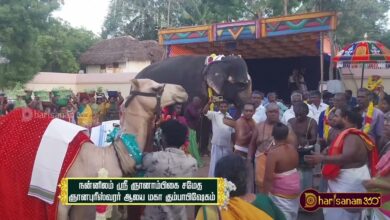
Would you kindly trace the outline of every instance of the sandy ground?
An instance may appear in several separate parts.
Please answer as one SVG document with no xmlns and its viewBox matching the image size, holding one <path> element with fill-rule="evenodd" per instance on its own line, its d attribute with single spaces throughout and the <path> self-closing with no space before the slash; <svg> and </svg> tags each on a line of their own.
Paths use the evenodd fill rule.
<svg viewBox="0 0 390 220">
<path fill-rule="evenodd" d="M 311 213 L 309 212 L 304 212 L 306 211 L 299 212 L 298 220 L 323 220 L 323 217 L 322 212 L 320 209 L 319 211 Z M 201 168 L 199 168 L 195 175 L 195 177 L 206 177 L 208 176 L 208 172 L 210 159 L 209 157 L 203 157 L 203 161 L 205 162 L 205 166 Z M 188 208 L 187 206 L 187 211 L 189 219 L 190 220 L 194 220 L 194 208 L 193 206 L 189 206 Z"/>
</svg>

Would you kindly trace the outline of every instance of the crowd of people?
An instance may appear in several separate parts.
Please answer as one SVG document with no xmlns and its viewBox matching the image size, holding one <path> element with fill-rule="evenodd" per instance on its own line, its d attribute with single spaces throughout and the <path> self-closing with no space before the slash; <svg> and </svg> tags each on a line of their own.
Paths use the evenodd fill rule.
<svg viewBox="0 0 390 220">
<path fill-rule="evenodd" d="M 173 171 L 178 167 L 190 167 L 191 171 L 186 176 L 193 174 L 196 169 L 192 156 L 198 160 L 198 165 L 202 163 L 200 155 L 204 155 L 204 151 L 198 147 L 200 143 L 195 130 L 204 116 L 212 123 L 212 137 L 210 141 L 210 156 L 209 177 L 224 177 L 236 184 L 237 190 L 232 194 L 228 210 L 219 210 L 215 207 L 196 207 L 196 219 L 214 219 L 218 216 L 223 219 L 297 219 L 300 205 L 299 196 L 306 189 L 314 188 L 323 192 L 363 192 L 376 190 L 385 193 L 390 189 L 389 163 L 390 159 L 390 97 L 383 92 L 376 94 L 365 88 L 357 90 L 357 97 L 353 97 L 350 90 L 334 94 L 329 92 L 309 91 L 306 95 L 299 91 L 292 91 L 289 107 L 277 98 L 277 94 L 273 92 L 266 95 L 261 92 L 253 90 L 251 102 L 245 104 L 238 119 L 233 119 L 232 114 L 237 111 L 225 100 L 216 102 L 212 97 L 203 108 L 199 98 L 195 96 L 184 109 L 182 103 L 167 107 L 163 112 L 162 120 L 164 124 L 173 120 L 186 127 L 189 132 L 183 133 L 184 140 L 180 148 L 187 156 L 187 160 L 170 160 L 171 164 L 163 163 L 164 159 L 156 158 L 154 162 L 161 171 L 157 176 L 168 177 L 178 177 L 183 174 L 181 170 Z M 325 219 L 359 219 L 367 215 L 384 219 L 389 210 L 379 209 L 368 210 L 333 208 L 323 210 Z M 159 208 L 159 215 L 174 216 L 170 219 L 187 219 L 186 215 L 176 207 Z M 167 169 L 175 172 L 166 173 L 162 171 Z M 193 147 L 188 148 L 191 142 L 195 142 Z M 321 181 L 313 180 L 319 175 Z M 322 175 L 318 172 L 318 168 L 322 168 Z M 212 104 L 216 108 L 210 111 Z"/>
<path fill-rule="evenodd" d="M 42 101 L 40 97 L 36 95 L 32 97 L 31 93 L 23 96 L 17 96 L 16 100 L 12 101 L 9 101 L 6 93 L 0 93 L 0 116 L 10 113 L 13 109 L 21 107 L 28 107 L 32 109 L 44 112 L 54 117 L 91 129 L 92 127 L 100 125 L 104 121 L 115 120 L 119 120 L 120 106 L 124 100 L 120 92 L 118 92 L 111 95 L 110 93 L 107 97 L 104 93 L 94 93 L 90 94 L 86 93 L 78 93 L 75 95 L 69 96 L 64 103 L 56 101 L 60 98 L 50 93 L 50 101 Z"/>
<path fill-rule="evenodd" d="M 242 208 L 234 208 L 226 212 L 238 212 L 233 214 L 228 214 L 223 211 L 219 214 L 229 220 L 228 215 L 239 216 L 248 219 L 248 209 L 245 205 L 241 204 L 242 200 L 252 203 L 256 197 L 266 195 L 270 203 L 283 213 L 284 218 L 276 219 L 297 219 L 300 205 L 299 196 L 306 189 L 314 188 L 323 192 L 334 192 L 351 193 L 371 191 L 376 190 L 384 193 L 390 191 L 390 155 L 389 151 L 390 135 L 390 96 L 384 93 L 382 88 L 381 93 L 375 93 L 363 87 L 357 91 L 357 97 L 352 97 L 350 90 L 340 93 L 333 94 L 329 92 L 309 91 L 307 96 L 298 91 L 291 93 L 290 107 L 277 100 L 276 93 L 269 93 L 266 99 L 260 91 L 253 91 L 252 101 L 243 105 L 241 117 L 234 121 L 229 113 L 229 103 L 223 101 L 216 103 L 211 99 L 205 107 L 197 112 L 211 120 L 212 125 L 211 154 L 209 172 L 209 177 L 226 177 L 240 186 L 240 191 L 236 197 L 243 199 L 232 203 Z M 359 219 L 366 215 L 380 219 L 389 218 L 388 211 L 383 208 L 366 210 L 354 209 L 333 208 L 323 210 L 325 219 Z M 208 214 L 215 215 L 215 209 L 208 207 L 203 207 L 198 213 L 198 219 L 206 219 Z M 271 214 L 265 210 L 269 205 L 255 206 L 264 211 L 266 215 L 275 218 L 275 213 Z M 217 105 L 218 111 L 209 110 L 211 104 Z M 229 173 L 219 172 L 218 163 L 225 167 L 219 169 Z M 316 176 L 321 177 L 319 182 L 314 180 Z M 383 204 L 389 204 L 388 200 L 383 200 Z M 239 165 L 246 161 L 246 166 Z M 322 174 L 317 171 L 322 168 Z"/>
</svg>

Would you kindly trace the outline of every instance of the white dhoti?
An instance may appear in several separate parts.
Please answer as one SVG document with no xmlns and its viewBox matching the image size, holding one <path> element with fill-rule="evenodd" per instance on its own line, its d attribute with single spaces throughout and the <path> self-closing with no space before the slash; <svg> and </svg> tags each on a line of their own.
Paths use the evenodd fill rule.
<svg viewBox="0 0 390 220">
<path fill-rule="evenodd" d="M 300 201 L 299 202 L 299 197 L 292 199 L 285 198 L 277 196 L 270 194 L 270 196 L 269 196 L 276 206 L 282 211 L 286 218 L 286 220 L 297 220 L 299 207 Z"/>
<path fill-rule="evenodd" d="M 299 204 L 300 204 L 299 200 L 300 186 L 300 178 L 297 169 L 293 169 L 282 173 L 274 173 L 274 181 L 273 186 L 271 190 L 270 197 L 275 204 L 284 214 L 287 220 L 296 220 L 298 216 Z"/>
<path fill-rule="evenodd" d="M 366 190 L 362 183 L 363 180 L 367 180 L 371 178 L 367 164 L 359 168 L 343 169 L 340 170 L 340 173 L 336 180 L 328 180 L 328 192 L 336 192 L 345 193 L 350 192 L 357 193 L 366 192 Z M 324 208 L 323 211 L 325 220 L 334 220 L 338 219 L 349 220 L 360 220 L 362 216 L 362 212 L 349 212 L 342 208 Z"/>
<path fill-rule="evenodd" d="M 219 159 L 232 153 L 233 151 L 231 146 L 226 146 L 214 145 L 213 143 L 211 150 L 211 156 L 209 168 L 209 172 L 208 176 L 210 177 L 214 177 L 214 172 L 216 164 L 217 163 Z"/>
<path fill-rule="evenodd" d="M 254 193 L 255 191 L 254 173 L 254 168 L 252 164 L 250 167 L 247 167 L 248 171 L 247 180 L 247 193 Z M 245 154 L 248 154 L 248 147 L 243 147 L 238 145 L 234 145 L 234 150 L 237 151 L 241 152 Z M 246 160 L 246 156 L 242 156 L 242 154 L 241 153 L 241 157 Z"/>
<path fill-rule="evenodd" d="M 234 145 L 234 149 L 237 151 L 243 152 L 244 153 L 248 153 L 248 147 L 243 147 L 238 145 Z"/>
</svg>

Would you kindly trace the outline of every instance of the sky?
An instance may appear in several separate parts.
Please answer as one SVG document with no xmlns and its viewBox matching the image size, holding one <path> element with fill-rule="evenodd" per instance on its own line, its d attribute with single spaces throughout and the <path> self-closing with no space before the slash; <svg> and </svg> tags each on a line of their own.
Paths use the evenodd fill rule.
<svg viewBox="0 0 390 220">
<path fill-rule="evenodd" d="M 67 21 L 74 27 L 83 27 L 94 32 L 95 34 L 99 35 L 101 32 L 101 28 L 103 24 L 105 18 L 108 12 L 110 0 L 65 0 L 65 4 L 61 6 L 61 8 L 53 13 L 53 15 Z M 387 27 L 390 31 L 390 10 L 388 14 L 389 19 Z"/>
<path fill-rule="evenodd" d="M 61 18 L 66 21 L 70 23 L 74 27 L 83 27 L 94 32 L 94 33 L 99 35 L 101 33 L 101 29 L 105 18 L 108 12 L 110 0 L 65 0 L 65 4 L 61 6 L 59 10 L 53 12 L 53 16 Z"/>
</svg>

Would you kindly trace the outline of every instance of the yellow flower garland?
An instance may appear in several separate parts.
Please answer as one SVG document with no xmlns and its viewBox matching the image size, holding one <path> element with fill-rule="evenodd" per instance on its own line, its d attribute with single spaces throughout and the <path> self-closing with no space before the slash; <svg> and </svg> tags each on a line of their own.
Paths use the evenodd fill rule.
<svg viewBox="0 0 390 220">
<path fill-rule="evenodd" d="M 370 102 L 368 108 L 365 118 L 364 130 L 363 128 L 364 133 L 368 134 L 369 133 L 371 129 L 371 125 L 374 111 L 374 106 L 373 102 Z"/>
<path fill-rule="evenodd" d="M 334 110 L 334 106 L 333 108 L 328 107 L 325 112 L 324 127 L 324 134 L 323 136 L 325 140 L 327 140 L 329 135 L 329 132 L 330 128 L 329 123 L 326 123 L 327 120 L 329 120 L 329 116 L 330 112 L 332 112 Z"/>
<path fill-rule="evenodd" d="M 209 86 L 208 91 L 208 98 L 211 99 L 213 95 L 213 91 Z M 214 111 L 214 103 L 211 103 L 210 106 L 210 110 L 213 111 Z"/>
<path fill-rule="evenodd" d="M 372 76 L 371 75 L 368 79 L 367 87 L 370 91 L 374 91 L 382 85 L 383 81 L 383 79 L 381 78 L 377 79 L 379 80 L 374 81 Z"/>
</svg>

